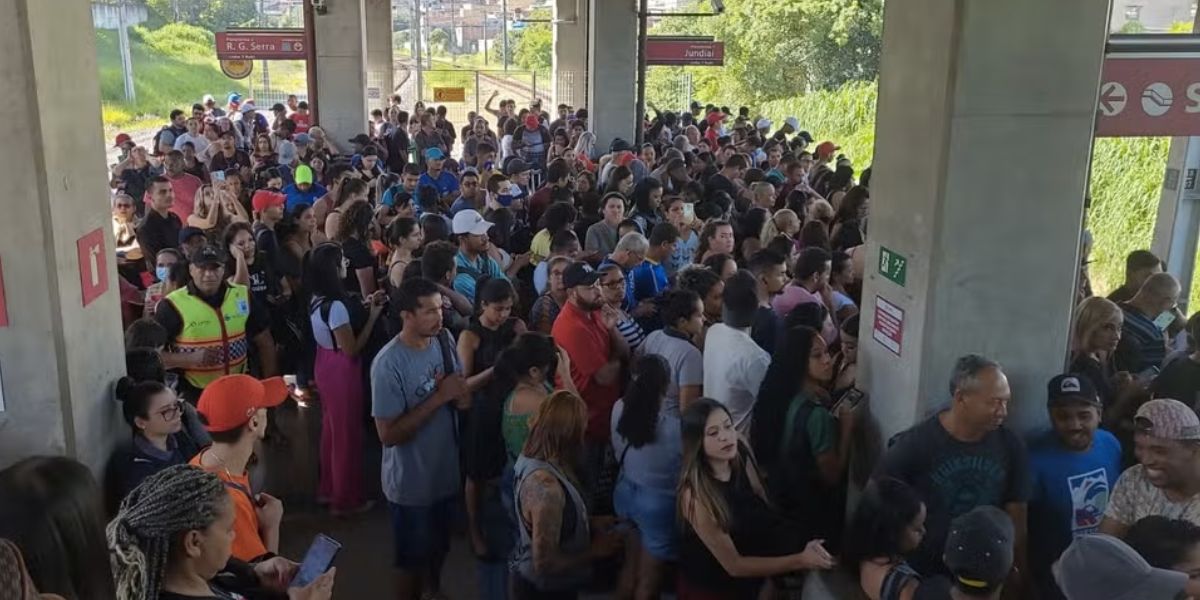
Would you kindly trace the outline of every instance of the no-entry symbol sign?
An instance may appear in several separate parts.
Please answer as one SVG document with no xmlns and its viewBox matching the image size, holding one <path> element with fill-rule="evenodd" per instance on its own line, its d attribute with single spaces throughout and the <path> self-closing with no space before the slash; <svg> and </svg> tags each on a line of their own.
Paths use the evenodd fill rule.
<svg viewBox="0 0 1200 600">
<path fill-rule="evenodd" d="M 1096 135 L 1102 137 L 1139 136 L 1187 136 L 1200 135 L 1200 58 L 1160 57 L 1141 55 L 1121 56 L 1108 56 L 1104 64 L 1100 89 Z"/>
</svg>

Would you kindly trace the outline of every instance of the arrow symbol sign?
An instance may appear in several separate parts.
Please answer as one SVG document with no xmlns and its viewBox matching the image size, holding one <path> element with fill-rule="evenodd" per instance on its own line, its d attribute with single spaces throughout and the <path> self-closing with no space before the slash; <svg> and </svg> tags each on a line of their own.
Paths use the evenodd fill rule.
<svg viewBox="0 0 1200 600">
<path fill-rule="evenodd" d="M 1108 117 L 1112 117 L 1121 113 L 1126 105 L 1128 99 L 1126 89 L 1122 84 L 1115 82 L 1107 82 L 1102 85 L 1099 103 L 1099 107 L 1103 116 Z"/>
</svg>

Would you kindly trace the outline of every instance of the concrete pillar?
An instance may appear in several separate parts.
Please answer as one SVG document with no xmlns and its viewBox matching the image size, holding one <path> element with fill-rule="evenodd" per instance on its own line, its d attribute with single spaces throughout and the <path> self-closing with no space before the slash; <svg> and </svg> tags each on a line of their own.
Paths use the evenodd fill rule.
<svg viewBox="0 0 1200 600">
<path fill-rule="evenodd" d="M 872 410 L 889 437 L 948 400 L 947 383 L 956 356 L 978 352 L 1004 364 L 1013 390 L 1009 424 L 1021 430 L 1045 423 L 1045 382 L 1064 368 L 1075 293 L 1083 210 L 1109 4 L 1092 0 L 889 0 L 886 7 L 872 187 L 875 191 L 867 248 L 860 350 L 860 380 L 872 394 Z M 881 246 L 907 260 L 903 286 L 881 275 Z M 891 349 L 872 338 L 877 313 L 885 332 L 902 320 L 902 332 L 882 336 Z M 890 304 L 877 307 L 877 297 Z"/>
<path fill-rule="evenodd" d="M 367 133 L 368 110 L 366 96 L 366 33 L 364 0 L 340 0 L 327 3 L 327 13 L 316 15 L 314 20 L 316 52 L 316 83 L 319 97 L 320 125 L 342 149 L 349 147 L 348 139 L 360 133 Z"/>
<path fill-rule="evenodd" d="M 598 151 L 606 151 L 613 138 L 620 137 L 632 143 L 635 135 L 636 70 L 638 17 L 636 0 L 593 0 L 589 5 L 587 94 L 590 130 L 596 134 L 596 147 Z"/>
<path fill-rule="evenodd" d="M 392 42 L 392 0 L 365 0 L 365 16 L 367 105 L 370 109 L 386 107 L 389 96 L 393 93 L 394 83 L 393 49 Z"/>
<path fill-rule="evenodd" d="M 5 324 L 0 323 L 0 406 L 0 468 L 32 454 L 63 454 L 80 459 L 99 473 L 118 436 L 128 435 L 111 392 L 114 380 L 125 372 L 116 267 L 104 165 L 98 76 L 89 1 L 0 0 L 0 38 L 6 41 L 0 59 L 0 122 L 8 123 L 8 142 L 0 151 L 0 179 L 7 185 L 0 206 L 5 218 L 0 224 L 0 266 Z M 95 242 L 78 245 L 79 239 L 97 230 L 101 246 L 92 254 Z M 84 307 L 83 288 L 86 279 L 89 289 L 102 291 Z M 87 275 L 81 276 L 80 254 Z"/>
<path fill-rule="evenodd" d="M 588 80 L 588 31 L 590 0 L 554 0 L 552 18 L 555 22 L 552 31 L 553 52 L 552 57 L 552 96 L 551 101 L 554 106 L 564 103 L 577 108 L 582 107 L 587 100 Z"/>
</svg>

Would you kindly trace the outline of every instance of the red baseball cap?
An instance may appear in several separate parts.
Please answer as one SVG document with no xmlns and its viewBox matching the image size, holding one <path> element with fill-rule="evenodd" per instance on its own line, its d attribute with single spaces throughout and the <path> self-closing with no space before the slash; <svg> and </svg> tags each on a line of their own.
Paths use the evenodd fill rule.
<svg viewBox="0 0 1200 600">
<path fill-rule="evenodd" d="M 115 137 L 114 147 L 121 147 L 123 144 L 128 143 L 133 141 L 130 135 L 124 133 L 120 133 Z"/>
<path fill-rule="evenodd" d="M 840 146 L 835 145 L 832 141 L 823 141 L 815 149 L 815 151 L 818 156 L 827 155 L 832 155 L 833 152 L 840 150 Z"/>
<path fill-rule="evenodd" d="M 286 195 L 267 189 L 262 189 L 255 192 L 252 198 L 252 207 L 254 212 L 258 213 L 263 211 L 272 206 L 286 206 Z"/>
<path fill-rule="evenodd" d="M 711 125 L 721 122 L 726 118 L 725 114 L 719 111 L 715 111 L 708 114 L 706 118 L 707 122 Z"/>
<path fill-rule="evenodd" d="M 230 431 L 245 425 L 258 409 L 274 407 L 283 403 L 289 393 L 287 385 L 280 376 L 260 381 L 248 375 L 239 374 L 220 377 L 205 387 L 198 401 L 197 410 L 205 418 L 207 430 L 211 432 Z"/>
</svg>

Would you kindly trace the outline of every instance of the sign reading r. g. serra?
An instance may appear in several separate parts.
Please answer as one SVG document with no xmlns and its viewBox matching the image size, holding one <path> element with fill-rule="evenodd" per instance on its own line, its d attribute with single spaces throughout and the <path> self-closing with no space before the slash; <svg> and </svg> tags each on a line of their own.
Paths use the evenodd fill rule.
<svg viewBox="0 0 1200 600">
<path fill-rule="evenodd" d="M 698 38 L 649 36 L 646 42 L 646 56 L 648 65 L 661 65 L 722 66 L 724 61 L 724 44 L 709 38 Z"/>
<path fill-rule="evenodd" d="M 306 41 L 303 29 L 231 29 L 215 34 L 217 57 L 221 60 L 258 60 L 262 59 L 281 60 L 306 60 Z"/>
</svg>

